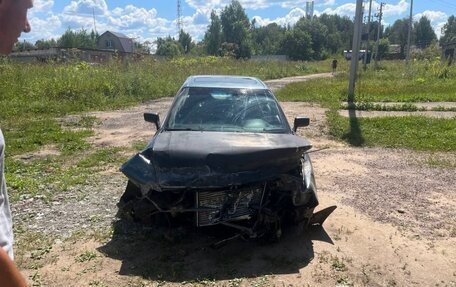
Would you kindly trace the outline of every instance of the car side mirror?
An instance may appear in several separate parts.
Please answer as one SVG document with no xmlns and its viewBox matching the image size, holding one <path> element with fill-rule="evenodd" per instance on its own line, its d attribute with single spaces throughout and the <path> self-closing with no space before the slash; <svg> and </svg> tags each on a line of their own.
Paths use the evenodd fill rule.
<svg viewBox="0 0 456 287">
<path fill-rule="evenodd" d="M 144 120 L 147 122 L 154 123 L 156 126 L 157 131 L 160 127 L 160 121 L 159 114 L 157 113 L 146 112 L 145 114 L 144 112 Z"/>
<path fill-rule="evenodd" d="M 296 117 L 294 121 L 293 131 L 296 132 L 299 127 L 304 127 L 309 126 L 310 122 L 310 119 L 305 117 Z"/>
</svg>

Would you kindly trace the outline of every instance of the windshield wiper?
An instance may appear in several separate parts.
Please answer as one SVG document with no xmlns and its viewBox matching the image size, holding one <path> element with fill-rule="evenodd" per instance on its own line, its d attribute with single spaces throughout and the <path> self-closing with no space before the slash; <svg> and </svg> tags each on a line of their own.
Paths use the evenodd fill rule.
<svg viewBox="0 0 456 287">
<path fill-rule="evenodd" d="M 166 129 L 166 131 L 196 131 L 196 130 L 189 128 L 170 128 Z"/>
<path fill-rule="evenodd" d="M 263 128 L 263 131 L 266 132 L 283 132 L 286 130 L 282 128 Z"/>
</svg>

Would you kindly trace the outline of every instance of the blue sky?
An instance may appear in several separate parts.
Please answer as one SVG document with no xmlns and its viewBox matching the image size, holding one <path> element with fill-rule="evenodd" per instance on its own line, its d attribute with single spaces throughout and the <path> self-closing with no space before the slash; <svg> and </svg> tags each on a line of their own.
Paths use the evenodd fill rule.
<svg viewBox="0 0 456 287">
<path fill-rule="evenodd" d="M 148 41 L 152 43 L 157 37 L 175 36 L 177 32 L 176 24 L 177 6 L 177 0 L 50 0 L 35 0 L 34 7 L 30 12 L 30 20 L 32 27 L 32 33 L 22 35 L 21 40 L 35 41 L 41 39 L 57 38 L 68 28 L 78 30 L 83 28 L 89 31 L 95 27 L 99 33 L 109 30 L 123 33 L 142 42 Z M 292 25 L 305 14 L 306 0 L 240 0 L 249 18 L 256 19 L 259 25 L 266 25 L 273 22 L 283 25 Z M 232 0 L 181 0 L 184 28 L 195 40 L 201 40 L 209 22 L 209 17 L 212 10 L 220 11 L 224 7 Z M 415 0 L 413 12 L 415 19 L 425 15 L 429 18 L 438 36 L 443 25 L 447 20 L 449 16 L 456 14 L 456 0 Z M 332 13 L 353 17 L 355 9 L 355 0 L 315 0 L 315 14 Z M 384 25 L 391 25 L 397 19 L 409 16 L 410 0 L 383 0 L 386 4 L 384 11 Z M 373 5 L 373 12 L 377 9 L 381 0 L 374 0 Z M 367 15 L 368 0 L 365 0 Z M 95 13 L 95 24 L 92 18 Z"/>
</svg>

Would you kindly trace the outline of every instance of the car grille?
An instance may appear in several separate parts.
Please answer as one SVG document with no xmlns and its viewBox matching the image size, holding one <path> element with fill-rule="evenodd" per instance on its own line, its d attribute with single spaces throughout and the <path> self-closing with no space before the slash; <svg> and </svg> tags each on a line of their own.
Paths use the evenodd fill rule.
<svg viewBox="0 0 456 287">
<path fill-rule="evenodd" d="M 207 191 L 197 192 L 197 207 L 201 209 L 212 209 L 214 210 L 197 211 L 197 226 L 205 226 L 214 225 L 226 221 L 248 219 L 253 215 L 256 209 L 254 208 L 260 206 L 263 192 L 263 187 L 254 187 L 250 188 L 240 189 L 225 191 Z"/>
</svg>

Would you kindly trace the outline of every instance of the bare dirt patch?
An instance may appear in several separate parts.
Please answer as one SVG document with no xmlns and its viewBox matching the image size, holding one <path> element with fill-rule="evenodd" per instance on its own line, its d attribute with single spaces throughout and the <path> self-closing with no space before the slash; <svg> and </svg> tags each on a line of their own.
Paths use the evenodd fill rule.
<svg viewBox="0 0 456 287">
<path fill-rule="evenodd" d="M 43 147 L 39 150 L 39 151 L 31 153 L 22 154 L 20 155 L 14 156 L 14 159 L 19 160 L 26 162 L 29 162 L 38 159 L 40 159 L 52 156 L 56 156 L 60 155 L 60 151 L 59 150 L 56 146 L 51 145 L 47 145 Z"/>
<path fill-rule="evenodd" d="M 20 201 L 13 205 L 15 227 L 58 238 L 43 257 L 47 259 L 43 265 L 36 265 L 33 252 L 17 252 L 23 271 L 34 285 L 52 286 L 219 286 L 456 286 L 456 179 L 453 168 L 423 164 L 423 160 L 433 156 L 428 153 L 389 149 L 352 148 L 329 138 L 326 126 L 325 111 L 317 105 L 285 102 L 282 106 L 290 122 L 296 116 L 309 116 L 312 125 L 298 132 L 308 137 L 315 147 L 329 147 L 329 149 L 311 155 L 315 169 L 321 207 L 337 204 L 338 208 L 325 223 L 324 228 L 314 228 L 307 232 L 299 228 L 288 229 L 279 243 L 270 245 L 241 242 L 234 242 L 218 251 L 207 247 L 215 240 L 211 234 L 189 230 L 178 230 L 182 235 L 174 243 L 164 240 L 162 231 L 120 222 L 115 219 L 116 204 L 125 187 L 126 179 L 117 171 L 100 175 L 96 185 L 78 187 L 60 195 L 52 203 L 44 203 L 36 199 Z M 143 111 L 155 111 L 164 116 L 172 99 L 161 99 L 128 110 L 90 113 L 100 120 L 90 141 L 97 147 L 114 146 L 129 146 L 135 142 L 150 139 L 156 127 L 143 121 Z M 101 229 L 110 230 L 111 223 L 114 236 L 92 239 L 76 233 Z M 16 235 L 18 242 L 28 241 L 27 233 Z M 438 157 L 445 158 L 447 154 L 441 153 Z"/>
<path fill-rule="evenodd" d="M 329 78 L 334 76 L 333 74 L 329 73 L 318 73 L 320 74 L 315 74 L 303 76 L 288 77 L 274 80 L 270 80 L 266 81 L 265 82 L 272 91 L 275 91 L 291 83 L 300 82 L 314 79 L 325 78 Z"/>
</svg>

